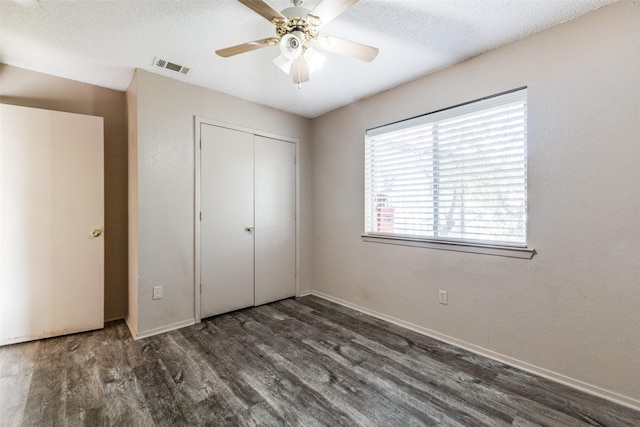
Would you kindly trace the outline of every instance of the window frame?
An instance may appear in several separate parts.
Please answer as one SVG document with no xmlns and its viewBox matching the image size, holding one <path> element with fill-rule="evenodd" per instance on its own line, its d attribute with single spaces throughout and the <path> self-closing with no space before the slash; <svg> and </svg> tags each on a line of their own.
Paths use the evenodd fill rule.
<svg viewBox="0 0 640 427">
<path fill-rule="evenodd" d="M 525 201 L 525 230 L 524 244 L 518 243 L 475 241 L 463 238 L 445 239 L 430 236 L 408 235 L 370 231 L 366 231 L 361 236 L 363 241 L 386 244 L 428 248 L 462 252 L 530 259 L 535 254 L 535 250 L 529 247 L 527 206 L 528 202 L 528 190 L 526 181 L 528 164 L 527 157 L 527 145 L 528 129 L 525 129 L 525 156 L 524 161 L 525 187 L 524 191 Z M 464 115 L 468 113 L 506 104 L 516 97 L 524 95 L 524 100 L 528 103 L 527 86 L 514 89 L 431 112 L 426 114 L 379 126 L 365 130 L 365 145 L 368 137 L 391 133 L 395 131 L 407 129 L 424 124 L 437 123 L 443 120 Z M 366 194 L 367 176 L 368 171 L 365 165 L 365 189 L 363 193 L 365 197 L 363 225 L 365 230 L 367 226 L 367 216 L 372 214 L 366 212 L 372 208 L 367 202 L 371 196 Z M 478 103 L 483 103 L 480 109 Z M 434 208 L 436 202 L 434 197 Z"/>
</svg>

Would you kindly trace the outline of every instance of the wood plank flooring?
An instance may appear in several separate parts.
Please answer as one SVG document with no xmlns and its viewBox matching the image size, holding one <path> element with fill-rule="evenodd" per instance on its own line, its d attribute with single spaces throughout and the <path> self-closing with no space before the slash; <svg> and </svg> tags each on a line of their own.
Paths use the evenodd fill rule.
<svg viewBox="0 0 640 427">
<path fill-rule="evenodd" d="M 312 296 L 278 302 L 206 319 L 201 324 L 133 342 L 123 321 L 109 323 L 104 330 L 0 347 L 0 426 L 340 426 L 584 426 L 640 426 L 640 413 L 540 378 Z"/>
</svg>

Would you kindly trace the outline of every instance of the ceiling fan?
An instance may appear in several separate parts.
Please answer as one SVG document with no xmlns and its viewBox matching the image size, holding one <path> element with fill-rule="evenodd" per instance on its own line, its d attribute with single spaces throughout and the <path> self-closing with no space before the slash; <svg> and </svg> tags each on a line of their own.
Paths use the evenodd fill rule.
<svg viewBox="0 0 640 427">
<path fill-rule="evenodd" d="M 300 6 L 303 0 L 292 0 L 293 6 L 278 12 L 262 0 L 237 0 L 275 25 L 276 36 L 254 41 L 222 49 L 215 51 L 219 56 L 228 57 L 270 46 L 279 46 L 281 55 L 274 59 L 274 63 L 286 73 L 291 73 L 294 82 L 300 88 L 302 83 L 308 81 L 310 73 L 319 67 L 325 59 L 314 47 L 327 51 L 355 58 L 370 63 L 378 54 L 379 50 L 374 47 L 332 36 L 318 34 L 320 28 L 341 14 L 359 0 L 324 0 L 319 3 L 311 10 Z"/>
</svg>

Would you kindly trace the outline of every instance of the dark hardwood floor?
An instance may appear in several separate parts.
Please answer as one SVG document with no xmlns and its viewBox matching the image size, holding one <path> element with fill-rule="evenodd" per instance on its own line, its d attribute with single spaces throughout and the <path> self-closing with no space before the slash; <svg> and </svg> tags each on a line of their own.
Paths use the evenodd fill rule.
<svg viewBox="0 0 640 427">
<path fill-rule="evenodd" d="M 434 425 L 457 426 L 581 426 L 640 426 L 640 413 L 540 378 L 315 297 L 303 297 L 205 319 L 201 324 L 133 342 L 123 321 L 109 323 L 103 330 L 14 345 L 0 347 L 0 425 L 5 426 L 104 426 L 226 426 L 258 425 L 263 426 L 411 426 Z"/>
</svg>

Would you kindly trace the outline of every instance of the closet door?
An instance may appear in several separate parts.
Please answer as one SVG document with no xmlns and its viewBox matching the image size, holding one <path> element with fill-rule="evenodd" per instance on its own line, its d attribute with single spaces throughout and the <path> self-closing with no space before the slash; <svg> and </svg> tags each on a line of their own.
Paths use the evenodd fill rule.
<svg viewBox="0 0 640 427">
<path fill-rule="evenodd" d="M 201 210 L 202 214 L 201 227 L 201 314 L 202 318 L 254 305 L 254 249 L 253 245 L 254 209 L 254 135 L 243 132 L 202 124 L 201 129 Z"/>
<path fill-rule="evenodd" d="M 255 143 L 255 306 L 290 297 L 295 295 L 295 215 L 296 211 L 295 200 L 295 144 L 279 140 L 256 136 Z"/>
</svg>

